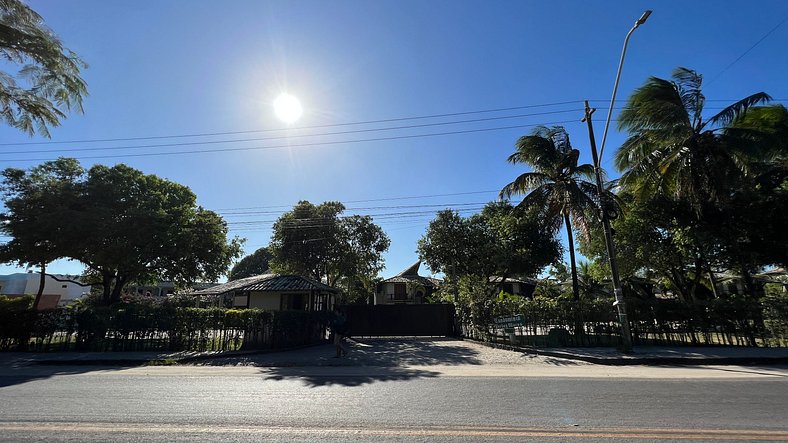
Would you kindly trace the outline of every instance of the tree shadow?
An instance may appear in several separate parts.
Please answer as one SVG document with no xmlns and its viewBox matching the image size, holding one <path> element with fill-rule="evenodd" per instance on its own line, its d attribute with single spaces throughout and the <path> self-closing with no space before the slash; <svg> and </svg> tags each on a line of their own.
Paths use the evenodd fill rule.
<svg viewBox="0 0 788 443">
<path fill-rule="evenodd" d="M 479 352 L 464 345 L 456 345 L 456 340 L 438 339 L 424 339 L 386 338 L 384 339 L 359 339 L 351 341 L 350 352 L 347 359 L 368 366 L 419 366 L 442 365 L 479 365 L 483 363 L 478 357 Z"/>
<path fill-rule="evenodd" d="M 265 380 L 279 381 L 295 379 L 300 381 L 306 386 L 312 388 L 327 386 L 333 386 L 356 387 L 379 382 L 398 381 L 404 381 L 422 378 L 433 378 L 439 376 L 438 372 L 416 369 L 393 367 L 364 368 L 366 371 L 354 371 L 358 373 L 334 373 L 321 371 L 317 373 L 315 368 L 291 367 L 272 367 L 265 370 Z"/>
<path fill-rule="evenodd" d="M 0 389 L 12 386 L 63 375 L 71 375 L 82 374 L 99 371 L 120 370 L 142 365 L 139 363 L 133 365 L 125 364 L 114 364 L 111 366 L 92 364 L 63 365 L 59 364 L 31 364 L 7 366 L 0 368 Z"/>
<path fill-rule="evenodd" d="M 572 360 L 560 358 L 550 357 L 542 357 L 541 363 L 557 366 L 570 366 L 587 365 L 589 363 Z"/>
</svg>

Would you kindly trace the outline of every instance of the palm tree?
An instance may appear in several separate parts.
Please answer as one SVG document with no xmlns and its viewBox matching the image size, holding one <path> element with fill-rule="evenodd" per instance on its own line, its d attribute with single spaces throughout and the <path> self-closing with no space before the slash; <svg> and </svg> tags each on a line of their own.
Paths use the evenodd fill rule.
<svg viewBox="0 0 788 443">
<path fill-rule="evenodd" d="M 671 80 L 652 77 L 632 94 L 618 121 L 618 128 L 629 132 L 629 137 L 615 154 L 616 167 L 623 172 L 620 184 L 640 195 L 666 194 L 690 203 L 699 214 L 703 204 L 725 198 L 726 184 L 737 175 L 737 171 L 746 171 L 751 149 L 757 145 L 748 141 L 748 134 L 730 130 L 750 107 L 772 100 L 767 94 L 759 91 L 726 107 L 710 118 L 703 119 L 705 98 L 701 91 L 702 75 L 686 68 L 678 67 L 672 74 Z"/>
<path fill-rule="evenodd" d="M 550 128 L 541 126 L 534 129 L 531 135 L 521 137 L 516 143 L 516 151 L 508 157 L 508 162 L 514 164 L 525 164 L 531 166 L 532 171 L 523 173 L 501 190 L 500 198 L 508 198 L 516 194 L 525 196 L 517 207 L 537 207 L 547 219 L 552 221 L 556 231 L 565 226 L 567 233 L 572 278 L 573 296 L 575 300 L 579 300 L 579 289 L 574 249 L 573 224 L 584 235 L 588 235 L 588 225 L 586 215 L 590 209 L 597 207 L 595 184 L 583 178 L 591 179 L 595 171 L 590 163 L 578 165 L 579 151 L 572 148 L 568 135 L 564 128 L 559 126 Z"/>
</svg>

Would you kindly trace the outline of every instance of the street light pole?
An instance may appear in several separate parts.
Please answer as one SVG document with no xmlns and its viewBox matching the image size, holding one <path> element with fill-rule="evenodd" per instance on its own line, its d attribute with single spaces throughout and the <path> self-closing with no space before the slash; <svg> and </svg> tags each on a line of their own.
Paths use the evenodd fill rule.
<svg viewBox="0 0 788 443">
<path fill-rule="evenodd" d="M 615 102 L 617 91 L 629 40 L 634 31 L 640 26 L 645 23 L 648 18 L 651 14 L 653 10 L 646 10 L 636 22 L 627 34 L 623 46 L 618 68 L 610 105 L 608 111 L 604 129 L 602 142 L 599 155 L 599 160 L 600 162 L 603 155 L 612 114 L 613 108 Z M 601 164 L 597 164 L 597 166 L 601 166 Z"/>
<path fill-rule="evenodd" d="M 615 81 L 611 100 L 607 115 L 600 152 L 598 156 L 591 118 L 594 110 L 590 108 L 588 101 L 585 101 L 585 116 L 583 120 L 587 123 L 588 127 L 599 202 L 600 217 L 602 222 L 606 247 L 610 264 L 615 297 L 614 305 L 617 309 L 622 335 L 622 352 L 632 352 L 632 343 L 625 301 L 620 283 L 615 251 L 615 247 L 612 236 L 607 205 L 605 203 L 601 172 L 601 161 L 604 150 L 617 92 L 627 48 L 631 35 L 640 26 L 646 22 L 652 11 L 647 9 L 636 22 L 627 34 L 623 46 Z"/>
</svg>

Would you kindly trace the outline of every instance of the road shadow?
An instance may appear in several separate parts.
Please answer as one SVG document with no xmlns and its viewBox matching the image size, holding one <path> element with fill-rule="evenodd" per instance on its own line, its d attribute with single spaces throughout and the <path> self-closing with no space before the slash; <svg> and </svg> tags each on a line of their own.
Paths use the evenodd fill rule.
<svg viewBox="0 0 788 443">
<path fill-rule="evenodd" d="M 50 365 L 26 364 L 24 365 L 4 366 L 0 367 L 0 389 L 12 386 L 40 380 L 43 380 L 57 376 L 83 374 L 100 371 L 119 370 L 127 369 L 141 364 L 129 365 L 114 365 L 110 366 L 98 365 Z"/>
<path fill-rule="evenodd" d="M 350 341 L 350 351 L 347 360 L 370 366 L 405 366 L 456 365 L 479 365 L 484 364 L 479 357 L 479 352 L 456 340 L 433 339 L 384 338 L 386 339 L 358 339 Z"/>
<path fill-rule="evenodd" d="M 265 370 L 265 380 L 278 381 L 298 379 L 306 386 L 312 388 L 327 386 L 333 386 L 356 387 L 380 382 L 399 381 L 405 381 L 423 378 L 433 378 L 439 376 L 438 372 L 416 369 L 392 367 L 382 368 L 369 368 L 366 373 L 349 374 L 345 373 L 316 373 L 314 368 L 278 367 L 272 367 Z"/>
</svg>

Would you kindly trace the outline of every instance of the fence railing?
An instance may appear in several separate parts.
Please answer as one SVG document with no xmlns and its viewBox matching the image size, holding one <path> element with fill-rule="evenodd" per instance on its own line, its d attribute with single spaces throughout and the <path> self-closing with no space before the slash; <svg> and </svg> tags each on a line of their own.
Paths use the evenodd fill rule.
<svg viewBox="0 0 788 443">
<path fill-rule="evenodd" d="M 289 311 L 266 311 L 255 309 L 238 310 L 217 308 L 193 308 L 128 305 L 110 308 L 97 307 L 74 309 L 62 308 L 49 311 L 35 312 L 30 309 L 6 309 L 0 304 L 0 351 L 19 350 L 44 351 L 210 351 L 251 349 L 284 348 L 321 342 L 327 338 L 328 314 L 321 312 Z"/>
<path fill-rule="evenodd" d="M 742 299 L 718 299 L 690 304 L 672 300 L 628 300 L 628 314 L 633 343 L 637 345 L 684 346 L 727 346 L 788 347 L 788 305 L 785 300 L 759 299 Z M 576 303 L 570 300 L 533 299 L 524 301 L 518 306 L 499 311 L 498 315 L 519 314 L 523 319 L 523 325 L 507 329 L 495 326 L 491 316 L 474 318 L 467 310 L 462 316 L 461 331 L 464 336 L 477 339 L 509 342 L 512 332 L 517 344 L 540 347 L 572 347 L 617 346 L 622 343 L 616 311 L 610 300 L 595 300 Z"/>
</svg>

